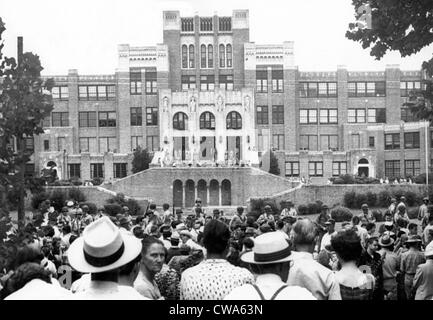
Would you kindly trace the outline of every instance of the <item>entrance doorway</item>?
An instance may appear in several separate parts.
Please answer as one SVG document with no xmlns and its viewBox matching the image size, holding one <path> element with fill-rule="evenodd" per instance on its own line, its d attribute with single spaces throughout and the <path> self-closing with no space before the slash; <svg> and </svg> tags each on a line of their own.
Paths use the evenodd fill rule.
<svg viewBox="0 0 433 320">
<path fill-rule="evenodd" d="M 358 161 L 358 176 L 363 177 L 369 177 L 369 163 L 367 159 L 363 158 Z"/>
</svg>

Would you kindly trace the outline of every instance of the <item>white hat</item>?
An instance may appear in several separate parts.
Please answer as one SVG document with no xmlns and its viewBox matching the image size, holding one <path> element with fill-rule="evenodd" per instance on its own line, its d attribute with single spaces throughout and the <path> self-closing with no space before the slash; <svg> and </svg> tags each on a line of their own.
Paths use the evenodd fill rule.
<svg viewBox="0 0 433 320">
<path fill-rule="evenodd" d="M 254 246 L 252 251 L 246 253 L 241 256 L 241 260 L 247 263 L 256 264 L 265 264 L 278 263 L 287 261 L 291 260 L 291 252 L 289 244 L 282 232 L 274 231 L 276 232 L 268 232 L 260 235 L 254 239 Z"/>
<path fill-rule="evenodd" d="M 179 231 L 187 229 L 186 225 L 183 223 L 181 223 L 176 226 L 176 230 Z"/>
<path fill-rule="evenodd" d="M 70 200 L 70 201 L 67 202 L 67 206 L 70 207 L 72 207 L 74 204 L 74 202 Z"/>
<path fill-rule="evenodd" d="M 433 256 L 433 241 L 432 241 L 426 246 L 424 254 L 426 258 L 427 257 Z"/>
<path fill-rule="evenodd" d="M 128 263 L 137 257 L 140 253 L 142 248 L 142 244 L 140 240 L 134 236 L 121 233 L 119 229 L 108 217 L 104 216 L 88 225 L 83 232 L 83 236 L 75 240 L 71 245 L 67 253 L 70 265 L 79 272 L 88 273 L 98 273 L 116 269 Z"/>
<path fill-rule="evenodd" d="M 190 231 L 186 230 L 181 230 L 179 234 L 180 234 L 180 236 L 184 235 L 185 236 L 189 236 L 187 237 L 193 238 L 193 237 Z"/>
</svg>

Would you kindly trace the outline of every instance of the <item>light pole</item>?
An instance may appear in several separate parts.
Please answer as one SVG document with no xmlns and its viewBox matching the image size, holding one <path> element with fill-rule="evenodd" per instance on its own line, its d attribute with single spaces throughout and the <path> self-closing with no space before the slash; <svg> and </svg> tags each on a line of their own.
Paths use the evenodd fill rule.
<svg viewBox="0 0 433 320">
<path fill-rule="evenodd" d="M 428 125 L 429 123 L 426 119 L 425 121 L 425 146 L 426 146 L 425 150 L 426 150 L 425 155 L 425 159 L 426 177 L 426 181 L 427 191 L 428 193 L 429 179 L 429 147 L 430 147 L 428 143 L 428 130 L 429 126 Z"/>
</svg>

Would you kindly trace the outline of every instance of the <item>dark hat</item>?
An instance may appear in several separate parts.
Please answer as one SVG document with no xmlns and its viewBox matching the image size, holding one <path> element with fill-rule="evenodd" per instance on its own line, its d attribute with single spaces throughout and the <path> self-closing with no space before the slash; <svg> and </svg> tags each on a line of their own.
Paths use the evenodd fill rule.
<svg viewBox="0 0 433 320">
<path fill-rule="evenodd" d="M 384 234 L 378 241 L 380 246 L 384 247 L 388 247 L 394 244 L 394 239 L 389 236 L 391 235 L 387 234 Z"/>
<path fill-rule="evenodd" d="M 163 232 L 167 231 L 171 231 L 171 227 L 168 225 L 162 225 L 159 230 L 162 234 Z"/>
<path fill-rule="evenodd" d="M 273 231 L 271 227 L 267 224 L 266 223 L 262 225 L 261 224 L 260 228 L 259 228 L 262 233 L 272 232 Z"/>
<path fill-rule="evenodd" d="M 119 223 L 121 226 L 126 225 L 127 225 L 132 222 L 131 218 L 129 217 L 122 217 L 121 219 L 120 217 Z"/>
<path fill-rule="evenodd" d="M 218 214 L 220 213 L 219 209 L 214 209 L 213 212 L 214 216 L 216 214 Z"/>
<path fill-rule="evenodd" d="M 183 213 L 182 209 L 176 209 L 175 213 L 178 214 L 182 214 Z"/>
<path fill-rule="evenodd" d="M 362 203 L 361 209 L 364 208 L 369 208 L 367 204 L 365 202 L 363 205 Z"/>
</svg>

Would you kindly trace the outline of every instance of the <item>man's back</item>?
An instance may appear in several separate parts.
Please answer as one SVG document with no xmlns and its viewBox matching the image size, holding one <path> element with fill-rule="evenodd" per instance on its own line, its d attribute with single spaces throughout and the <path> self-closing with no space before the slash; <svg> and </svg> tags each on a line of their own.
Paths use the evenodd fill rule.
<svg viewBox="0 0 433 320">
<path fill-rule="evenodd" d="M 433 260 L 429 259 L 426 263 L 419 265 L 417 269 L 413 284 L 416 291 L 415 300 L 425 300 L 433 298 Z"/>
<path fill-rule="evenodd" d="M 293 258 L 292 264 L 290 268 L 289 275 L 287 282 L 288 286 L 299 286 L 305 288 L 309 291 L 319 300 L 341 300 L 340 288 L 333 272 L 313 259 L 312 254 L 305 252 L 292 252 Z"/>
<path fill-rule="evenodd" d="M 188 269 L 183 272 L 180 285 L 180 296 L 181 300 L 221 300 L 235 288 L 248 283 L 254 283 L 254 276 L 247 269 L 233 266 L 227 261 L 223 259 L 207 259 L 196 266 Z"/>
</svg>

